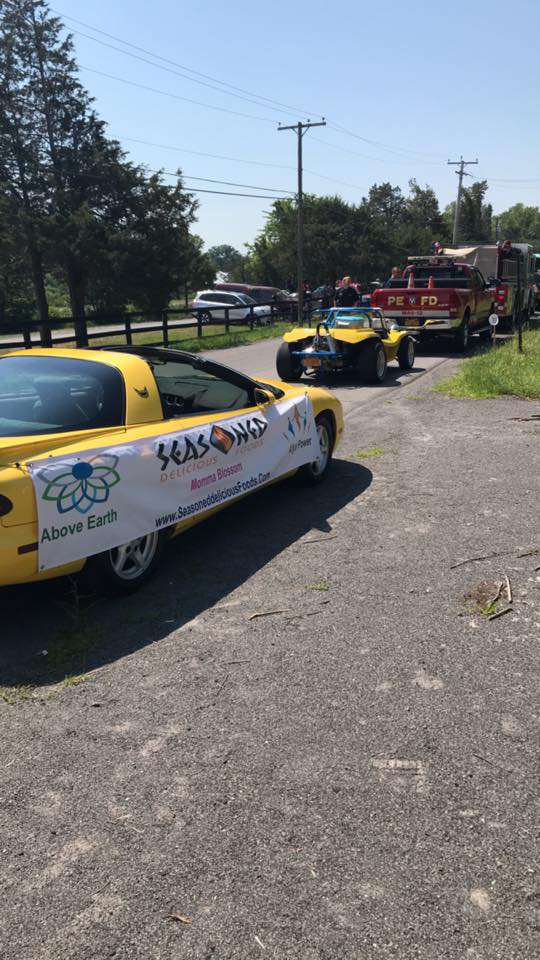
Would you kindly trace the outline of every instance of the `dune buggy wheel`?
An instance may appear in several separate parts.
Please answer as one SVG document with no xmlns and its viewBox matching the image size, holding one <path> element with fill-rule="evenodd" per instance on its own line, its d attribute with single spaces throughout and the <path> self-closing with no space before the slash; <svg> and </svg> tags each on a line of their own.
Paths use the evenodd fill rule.
<svg viewBox="0 0 540 960">
<path fill-rule="evenodd" d="M 400 368 L 403 370 L 408 370 L 413 369 L 415 357 L 415 347 L 414 340 L 408 336 L 402 340 L 398 349 L 397 356 Z"/>
<path fill-rule="evenodd" d="M 151 578 L 159 562 L 164 542 L 163 533 L 153 532 L 90 558 L 83 571 L 85 577 L 96 587 L 109 593 L 118 594 L 127 594 L 139 588 Z"/>
<path fill-rule="evenodd" d="M 360 378 L 364 381 L 374 383 L 382 383 L 386 377 L 387 361 L 386 354 L 383 346 L 380 340 L 371 340 L 360 348 L 357 358 L 357 371 Z"/>
<path fill-rule="evenodd" d="M 278 350 L 276 360 L 276 367 L 279 377 L 285 382 L 295 382 L 301 379 L 302 373 L 302 368 L 301 364 L 295 361 L 291 355 L 290 345 L 283 341 Z"/>
<path fill-rule="evenodd" d="M 314 461 L 303 466 L 299 469 L 298 474 L 299 479 L 304 483 L 310 485 L 316 485 L 324 481 L 331 463 L 334 441 L 334 433 L 332 423 L 329 416 L 325 414 L 321 414 L 316 417 L 316 426 L 320 449 L 319 457 Z"/>
</svg>

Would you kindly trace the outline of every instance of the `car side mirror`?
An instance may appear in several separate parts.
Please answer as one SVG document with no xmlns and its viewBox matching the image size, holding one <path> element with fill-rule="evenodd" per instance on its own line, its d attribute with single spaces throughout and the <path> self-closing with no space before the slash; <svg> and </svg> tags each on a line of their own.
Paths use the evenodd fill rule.
<svg viewBox="0 0 540 960">
<path fill-rule="evenodd" d="M 274 398 L 270 393 L 261 388 L 257 387 L 254 392 L 254 399 L 256 404 L 262 406 L 267 405 L 273 402 Z"/>
</svg>

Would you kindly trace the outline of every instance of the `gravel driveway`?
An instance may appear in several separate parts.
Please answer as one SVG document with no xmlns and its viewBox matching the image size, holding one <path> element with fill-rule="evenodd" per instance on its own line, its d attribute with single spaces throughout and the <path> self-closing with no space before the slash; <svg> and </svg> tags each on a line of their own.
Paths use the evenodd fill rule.
<svg viewBox="0 0 540 960">
<path fill-rule="evenodd" d="M 452 365 L 447 363 L 394 390 L 348 398 L 347 432 L 328 484 L 309 492 L 290 481 L 231 508 L 170 545 L 161 576 L 128 602 L 80 597 L 61 583 L 3 591 L 1 667 L 4 699 L 0 701 L 2 866 L 0 955 L 7 960 L 190 960 L 270 958 L 309 960 L 523 960 L 540 956 L 540 888 L 538 878 L 538 787 L 540 575 L 540 420 L 540 404 L 509 400 L 458 402 L 430 391 L 431 383 Z M 506 574 L 511 582 L 512 610 L 489 621 L 489 600 Z"/>
</svg>

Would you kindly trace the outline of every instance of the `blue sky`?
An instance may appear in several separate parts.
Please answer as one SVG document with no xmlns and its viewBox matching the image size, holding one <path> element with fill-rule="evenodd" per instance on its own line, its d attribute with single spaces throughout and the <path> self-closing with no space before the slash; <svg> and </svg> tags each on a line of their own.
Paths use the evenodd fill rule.
<svg viewBox="0 0 540 960">
<path fill-rule="evenodd" d="M 304 138 L 304 190 L 320 194 L 336 194 L 357 203 L 374 182 L 388 181 L 406 190 L 409 178 L 434 187 L 442 207 L 455 197 L 457 178 L 447 159 L 480 159 L 470 172 L 491 181 L 488 198 L 498 212 L 517 202 L 540 205 L 538 72 L 535 57 L 540 33 L 539 0 L 478 0 L 469 4 L 438 3 L 428 0 L 366 0 L 248 2 L 244 0 L 181 2 L 177 0 L 55 0 L 53 7 L 72 31 L 82 80 L 96 99 L 96 109 L 134 161 L 173 172 L 180 166 L 190 187 L 258 193 L 264 187 L 282 191 L 296 190 L 296 138 L 292 132 L 277 132 L 277 124 L 326 117 L 330 125 L 310 131 Z M 271 200 L 200 194 L 197 230 L 207 244 L 230 243 L 242 250 L 261 228 Z M 103 45 L 103 41 L 151 61 L 149 56 L 72 21 L 69 16 L 171 61 L 158 67 Z M 245 188 L 202 182 L 188 176 L 247 184 Z M 111 76 L 173 94 L 165 96 L 121 82 Z"/>
</svg>

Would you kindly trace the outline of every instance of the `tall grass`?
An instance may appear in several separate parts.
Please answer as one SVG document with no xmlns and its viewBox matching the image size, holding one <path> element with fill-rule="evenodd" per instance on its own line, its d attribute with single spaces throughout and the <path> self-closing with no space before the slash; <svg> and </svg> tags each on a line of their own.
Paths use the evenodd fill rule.
<svg viewBox="0 0 540 960">
<path fill-rule="evenodd" d="M 523 355 L 518 352 L 517 337 L 502 344 L 487 349 L 482 353 L 464 360 L 455 375 L 439 383 L 434 389 L 453 397 L 460 398 L 486 399 L 504 395 L 508 395 L 523 398 L 540 398 L 540 330 L 533 330 L 523 333 Z"/>
</svg>

